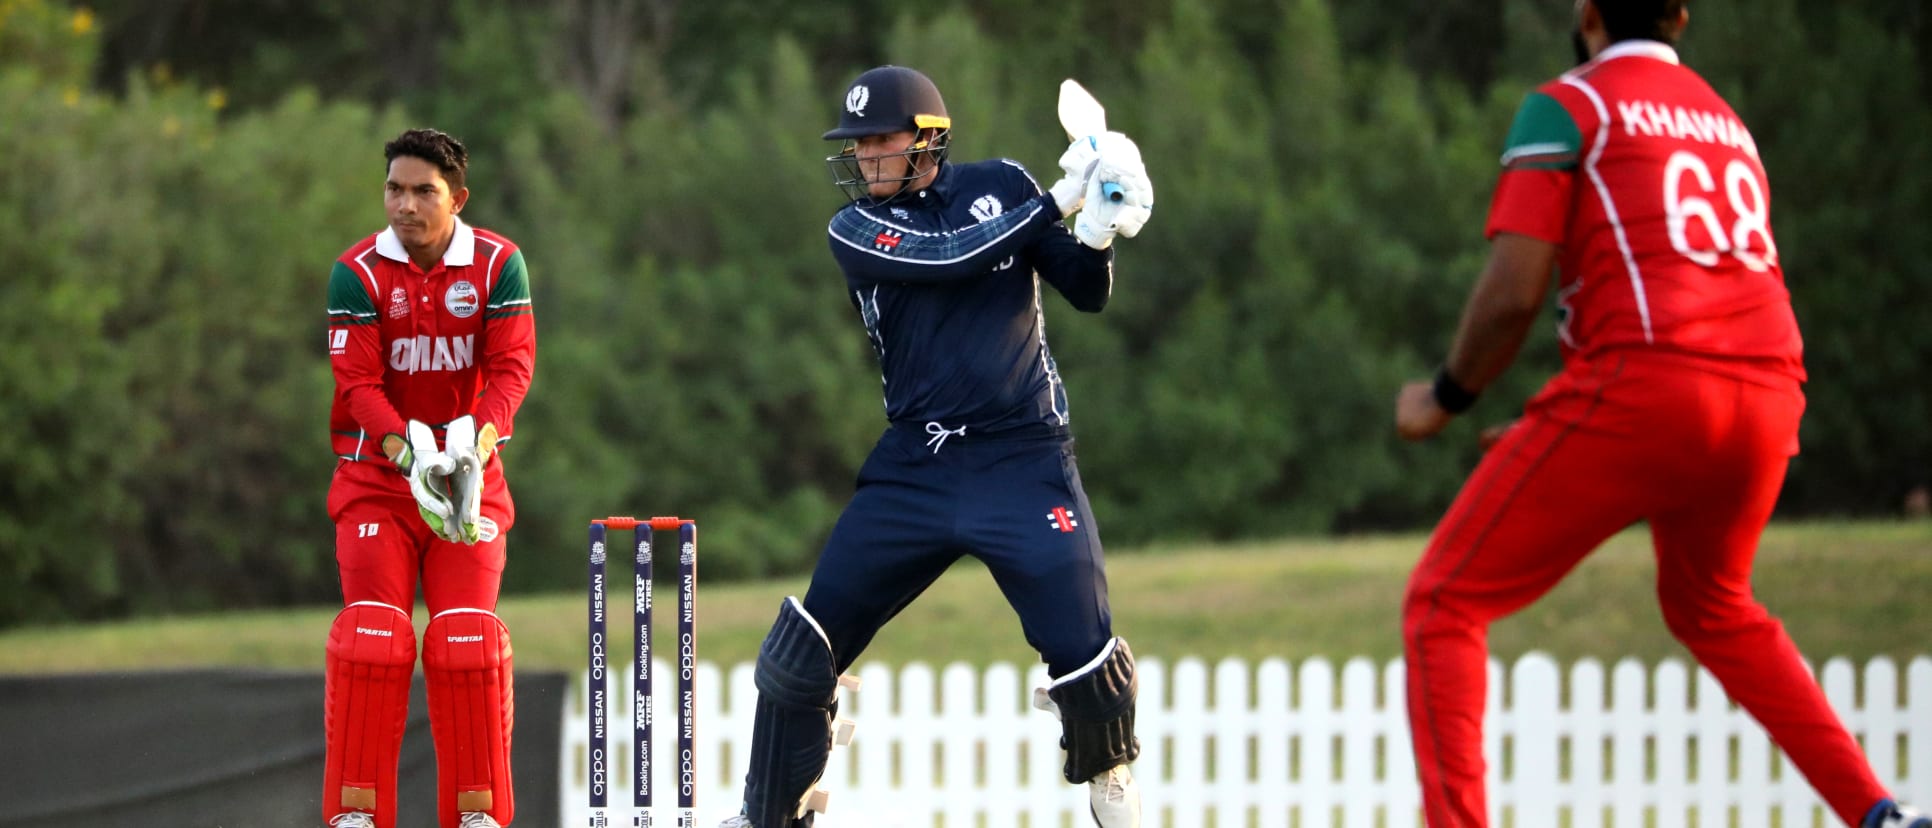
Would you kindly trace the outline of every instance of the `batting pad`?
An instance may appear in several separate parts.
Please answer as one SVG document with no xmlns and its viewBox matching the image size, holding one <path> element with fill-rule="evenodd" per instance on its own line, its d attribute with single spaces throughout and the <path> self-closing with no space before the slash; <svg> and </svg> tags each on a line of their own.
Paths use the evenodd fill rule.
<svg viewBox="0 0 1932 828">
<path fill-rule="evenodd" d="M 787 598 L 781 605 L 778 618 L 761 646 L 753 678 L 758 691 L 744 796 L 745 812 L 753 828 L 809 828 L 814 820 L 810 814 L 800 814 L 800 806 L 824 774 L 833 745 L 832 726 L 837 714 L 839 683 L 833 655 L 823 630 L 795 598 Z"/>
<path fill-rule="evenodd" d="M 1135 714 L 1138 686 L 1134 660 L 1125 640 L 1115 636 L 1086 666 L 1053 681 L 1046 692 L 1057 707 L 1063 728 L 1062 746 L 1067 753 L 1063 774 L 1070 783 L 1080 784 L 1114 767 L 1136 761 L 1141 749 L 1135 734 Z"/>
<path fill-rule="evenodd" d="M 407 714 L 409 687 L 415 660 L 415 639 L 409 614 L 400 608 L 375 602 L 356 602 L 339 613 L 331 626 L 326 651 L 325 704 L 325 780 L 322 800 L 324 823 L 343 812 L 357 810 L 374 813 L 378 828 L 391 828 L 395 823 L 398 758 Z"/>
<path fill-rule="evenodd" d="M 499 823 L 508 824 L 514 816 L 510 755 L 514 716 L 511 641 L 506 627 L 494 613 L 479 609 L 453 609 L 435 615 L 425 631 L 423 653 L 431 727 L 438 763 L 438 816 L 442 828 L 456 828 L 460 812 L 485 811 Z"/>
</svg>

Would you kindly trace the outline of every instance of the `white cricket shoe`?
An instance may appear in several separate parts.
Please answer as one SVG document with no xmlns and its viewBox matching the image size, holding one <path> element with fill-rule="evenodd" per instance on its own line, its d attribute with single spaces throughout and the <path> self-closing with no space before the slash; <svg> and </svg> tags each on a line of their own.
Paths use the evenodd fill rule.
<svg viewBox="0 0 1932 828">
<path fill-rule="evenodd" d="M 1090 800 L 1090 809 L 1096 823 L 1101 828 L 1139 828 L 1141 798 L 1137 783 L 1127 765 L 1119 765 L 1089 780 Z"/>
<path fill-rule="evenodd" d="M 466 812 L 460 815 L 459 828 L 503 828 L 500 824 L 486 812 Z"/>
<path fill-rule="evenodd" d="M 752 824 L 747 816 L 741 813 L 732 816 L 720 823 L 719 828 L 752 828 Z"/>
<path fill-rule="evenodd" d="M 358 811 L 341 813 L 329 821 L 330 828 L 377 828 L 372 815 L 366 812 Z"/>
</svg>

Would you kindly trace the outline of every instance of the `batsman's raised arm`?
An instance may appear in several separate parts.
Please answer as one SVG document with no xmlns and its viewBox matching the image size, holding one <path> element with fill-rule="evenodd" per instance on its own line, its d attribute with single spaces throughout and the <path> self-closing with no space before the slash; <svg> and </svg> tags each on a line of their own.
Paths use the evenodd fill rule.
<svg viewBox="0 0 1932 828">
<path fill-rule="evenodd" d="M 1076 310 L 1092 313 L 1102 310 L 1111 296 L 1114 276 L 1114 252 L 1110 245 L 1097 249 L 1079 241 L 1064 222 L 1055 222 L 1051 229 L 1036 235 L 1026 249 L 1026 258 L 1032 262 L 1038 275 L 1061 293 Z M 1062 160 L 1063 166 L 1071 163 L 1084 171 L 1093 167 L 1092 161 L 1069 157 L 1081 154 L 1080 148 L 1087 145 L 1087 141 L 1076 141 Z M 1039 186 L 1028 175 L 1028 186 L 1037 191 Z M 1014 163 L 1015 170 L 1024 172 Z"/>
<path fill-rule="evenodd" d="M 1071 143 L 1058 162 L 1065 176 L 1055 187 L 1078 181 L 1086 182 L 1076 197 L 1065 199 L 1078 211 L 1071 230 L 1059 224 L 1060 232 L 1043 234 L 1028 251 L 1039 275 L 1063 294 L 1077 311 L 1099 312 L 1110 298 L 1113 282 L 1113 242 L 1116 236 L 1133 237 L 1151 215 L 1153 188 L 1136 144 L 1123 133 L 1108 130 L 1104 107 L 1078 82 L 1068 78 L 1061 84 L 1057 116 Z"/>
</svg>

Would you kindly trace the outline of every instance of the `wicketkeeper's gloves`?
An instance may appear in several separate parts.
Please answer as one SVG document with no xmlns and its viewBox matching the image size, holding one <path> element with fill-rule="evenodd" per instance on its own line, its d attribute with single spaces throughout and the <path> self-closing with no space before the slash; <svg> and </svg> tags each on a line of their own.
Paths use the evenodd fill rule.
<svg viewBox="0 0 1932 828">
<path fill-rule="evenodd" d="M 445 440 L 446 453 L 453 466 L 448 478 L 455 537 L 450 538 L 470 545 L 478 542 L 481 531 L 480 497 L 483 484 L 483 471 L 496 438 L 494 424 L 486 424 L 479 435 L 473 416 L 465 415 L 451 422 L 447 428 Z"/>
<path fill-rule="evenodd" d="M 458 540 L 453 518 L 454 507 L 450 491 L 449 477 L 455 469 L 455 463 L 448 454 L 438 449 L 433 432 L 428 425 L 412 419 L 408 424 L 407 445 L 395 460 L 408 479 L 411 492 L 427 525 L 440 537 L 452 541 Z"/>
</svg>

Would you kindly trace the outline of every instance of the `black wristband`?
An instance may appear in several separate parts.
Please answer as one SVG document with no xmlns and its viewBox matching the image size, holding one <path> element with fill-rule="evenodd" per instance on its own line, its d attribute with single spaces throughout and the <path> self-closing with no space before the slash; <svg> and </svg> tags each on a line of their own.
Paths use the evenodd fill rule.
<svg viewBox="0 0 1932 828">
<path fill-rule="evenodd" d="M 1438 370 L 1433 385 L 1433 396 L 1438 405 L 1445 411 L 1451 414 L 1460 414 L 1469 409 L 1477 400 L 1479 394 L 1463 387 L 1451 376 L 1445 365 Z"/>
</svg>

